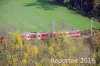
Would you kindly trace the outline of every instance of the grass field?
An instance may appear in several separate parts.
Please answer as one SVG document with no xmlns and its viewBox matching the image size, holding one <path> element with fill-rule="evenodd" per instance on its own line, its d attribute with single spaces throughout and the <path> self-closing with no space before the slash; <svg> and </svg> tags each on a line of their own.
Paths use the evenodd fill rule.
<svg viewBox="0 0 100 66">
<path fill-rule="evenodd" d="M 51 29 L 51 22 L 53 22 L 54 20 L 55 26 L 55 30 L 57 31 L 61 29 L 64 23 L 65 28 L 68 29 L 77 28 L 81 30 L 88 29 L 90 28 L 91 20 L 76 13 L 70 10 L 69 10 L 65 7 L 60 4 L 54 3 L 56 2 L 52 2 L 46 1 L 45 3 L 45 0 L 37 0 L 39 1 L 35 0 L 0 0 L 0 31 L 2 31 L 6 30 L 11 26 L 15 27 L 22 32 L 27 32 L 31 31 L 29 32 L 40 31 L 38 32 L 43 31 L 50 31 Z M 94 22 L 93 24 L 93 28 L 100 28 L 100 23 L 98 22 Z"/>
</svg>

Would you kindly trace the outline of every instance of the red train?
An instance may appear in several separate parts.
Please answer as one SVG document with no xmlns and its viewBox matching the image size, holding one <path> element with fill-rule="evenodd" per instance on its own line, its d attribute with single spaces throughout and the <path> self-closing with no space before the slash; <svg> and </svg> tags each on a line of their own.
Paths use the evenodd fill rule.
<svg viewBox="0 0 100 66">
<path fill-rule="evenodd" d="M 23 33 L 19 35 L 23 38 L 22 39 L 26 38 L 24 39 L 29 40 L 33 40 L 31 41 L 38 40 L 44 40 L 45 38 L 49 38 L 50 37 L 50 33 L 45 32 L 47 33 L 39 32 L 34 32 L 36 33 L 32 32 L 34 33 Z"/>
<path fill-rule="evenodd" d="M 55 38 L 59 36 L 61 36 L 61 34 L 65 34 L 70 36 L 71 37 L 77 37 L 81 36 L 80 32 L 77 30 L 78 31 L 74 31 L 62 32 L 37 32 L 33 33 L 35 32 L 31 33 L 24 33 L 20 34 L 22 38 L 26 38 L 28 40 L 33 40 L 31 41 L 38 40 L 43 40 L 47 38 Z"/>
<path fill-rule="evenodd" d="M 80 34 L 79 30 L 70 30 L 72 31 L 62 32 L 33 32 L 25 33 L 21 33 L 20 35 L 23 41 L 25 39 L 26 40 L 33 41 L 38 40 L 42 40 L 42 41 L 47 38 L 55 38 L 59 37 L 64 34 L 69 35 L 71 37 L 77 37 L 81 36 L 81 32 Z M 0 36 L 0 42 L 2 42 L 2 41 L 4 37 L 5 36 Z"/>
<path fill-rule="evenodd" d="M 1 45 L 4 38 L 4 36 L 0 36 L 0 43 Z"/>
</svg>

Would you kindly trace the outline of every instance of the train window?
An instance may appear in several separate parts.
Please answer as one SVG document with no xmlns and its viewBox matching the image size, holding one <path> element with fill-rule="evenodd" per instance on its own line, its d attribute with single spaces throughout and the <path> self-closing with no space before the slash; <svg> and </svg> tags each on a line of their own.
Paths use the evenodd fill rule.
<svg viewBox="0 0 100 66">
<path fill-rule="evenodd" d="M 34 35 L 33 38 L 36 38 L 36 35 Z"/>
<path fill-rule="evenodd" d="M 44 36 L 45 36 L 45 34 L 41 35 Z"/>
<path fill-rule="evenodd" d="M 29 36 L 26 37 L 31 38 Z"/>
<path fill-rule="evenodd" d="M 37 36 L 40 37 L 40 35 Z"/>
<path fill-rule="evenodd" d="M 78 31 L 77 33 L 79 33 Z"/>
<path fill-rule="evenodd" d="M 32 39 L 32 36 L 31 37 Z"/>
<path fill-rule="evenodd" d="M 55 38 L 55 33 L 54 36 Z"/>
<path fill-rule="evenodd" d="M 48 36 L 48 35 L 49 34 L 45 35 Z"/>
</svg>

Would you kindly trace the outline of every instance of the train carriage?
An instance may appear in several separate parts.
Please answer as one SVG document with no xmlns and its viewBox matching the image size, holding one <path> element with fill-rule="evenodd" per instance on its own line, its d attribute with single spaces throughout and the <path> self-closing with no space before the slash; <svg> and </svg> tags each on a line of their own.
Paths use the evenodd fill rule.
<svg viewBox="0 0 100 66">
<path fill-rule="evenodd" d="M 71 37 L 78 37 L 82 35 L 80 34 L 79 30 L 70 30 L 72 31 L 60 32 L 33 32 L 25 33 L 21 33 L 20 35 L 23 41 L 24 40 L 32 41 L 39 40 L 43 41 L 47 38 L 51 38 L 49 39 L 55 38 L 53 39 L 60 38 L 61 38 L 65 36 L 66 35 L 70 36 Z M 0 36 L 0 44 L 2 41 L 4 36 Z"/>
</svg>

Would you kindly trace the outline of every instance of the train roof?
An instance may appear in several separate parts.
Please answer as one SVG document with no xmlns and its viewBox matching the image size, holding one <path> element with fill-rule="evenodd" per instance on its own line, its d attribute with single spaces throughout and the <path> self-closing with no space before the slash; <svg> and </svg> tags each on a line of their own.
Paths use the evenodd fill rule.
<svg viewBox="0 0 100 66">
<path fill-rule="evenodd" d="M 45 34 L 50 33 L 48 32 L 25 32 L 20 34 L 36 34 L 40 33 Z"/>
</svg>

